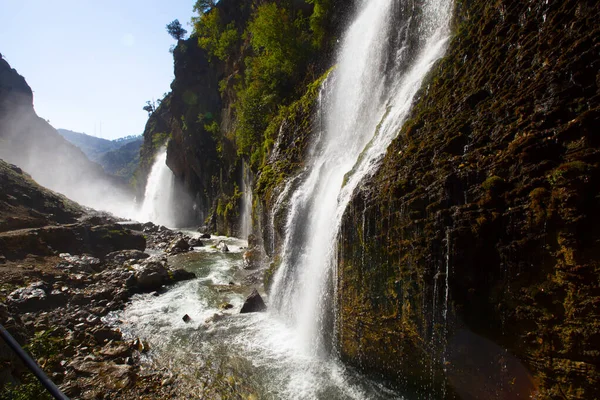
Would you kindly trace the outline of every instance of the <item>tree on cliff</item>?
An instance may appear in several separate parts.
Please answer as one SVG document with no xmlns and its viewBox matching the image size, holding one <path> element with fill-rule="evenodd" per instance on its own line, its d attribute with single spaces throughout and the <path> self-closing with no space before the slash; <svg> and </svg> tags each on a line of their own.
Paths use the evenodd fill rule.
<svg viewBox="0 0 600 400">
<path fill-rule="evenodd" d="M 213 0 L 197 0 L 194 6 L 193 11 L 199 13 L 199 14 L 203 14 L 215 6 L 217 1 Z"/>
<path fill-rule="evenodd" d="M 168 24 L 166 26 L 167 31 L 174 39 L 179 40 L 183 39 L 183 38 L 187 32 L 182 26 L 178 20 L 179 19 L 175 19 L 175 20 Z"/>
</svg>

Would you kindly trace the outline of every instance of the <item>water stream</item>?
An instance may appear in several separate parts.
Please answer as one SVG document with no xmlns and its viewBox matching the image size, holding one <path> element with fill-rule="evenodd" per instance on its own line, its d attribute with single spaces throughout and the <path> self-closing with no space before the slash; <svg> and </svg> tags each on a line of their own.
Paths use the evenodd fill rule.
<svg viewBox="0 0 600 400">
<path fill-rule="evenodd" d="M 201 385 L 207 364 L 213 367 L 221 365 L 234 376 L 244 382 L 244 390 L 260 399 L 403 399 L 404 397 L 379 383 L 368 379 L 335 359 L 314 357 L 304 351 L 302 342 L 296 331 L 271 313 L 238 314 L 245 298 L 254 286 L 242 283 L 248 273 L 242 270 L 242 254 L 246 241 L 232 238 L 214 237 L 194 252 L 171 258 L 171 262 L 196 273 L 198 279 L 178 284 L 159 296 L 148 294 L 135 296 L 133 301 L 124 311 L 111 315 L 111 320 L 130 338 L 139 337 L 147 339 L 152 349 L 148 356 L 156 366 L 164 367 L 184 378 L 188 383 L 185 399 L 203 396 Z M 223 253 L 210 246 L 223 239 L 231 251 Z M 220 306 L 225 303 L 233 305 L 233 309 L 224 311 Z M 188 324 L 181 319 L 186 313 L 192 318 Z M 207 322 L 216 314 L 224 315 L 213 322 Z M 199 235 L 188 230 L 186 234 Z"/>
</svg>

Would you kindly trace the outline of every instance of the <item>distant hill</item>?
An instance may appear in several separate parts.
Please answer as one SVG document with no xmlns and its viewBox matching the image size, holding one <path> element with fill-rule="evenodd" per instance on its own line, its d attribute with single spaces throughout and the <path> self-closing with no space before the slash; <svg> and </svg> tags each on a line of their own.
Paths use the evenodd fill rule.
<svg viewBox="0 0 600 400">
<path fill-rule="evenodd" d="M 129 136 L 113 140 L 108 140 L 85 134 L 64 129 L 57 129 L 60 135 L 83 151 L 90 160 L 99 163 L 107 173 L 125 178 L 130 179 L 139 162 L 139 150 L 143 140 L 142 136 Z"/>
</svg>

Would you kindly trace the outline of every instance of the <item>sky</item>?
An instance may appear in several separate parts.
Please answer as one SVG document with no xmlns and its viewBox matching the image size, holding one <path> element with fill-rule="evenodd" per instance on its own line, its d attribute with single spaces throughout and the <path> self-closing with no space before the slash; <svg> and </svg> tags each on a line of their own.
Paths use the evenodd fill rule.
<svg viewBox="0 0 600 400">
<path fill-rule="evenodd" d="M 34 93 L 34 106 L 38 116 L 48 120 L 52 126 L 109 139 L 142 134 L 149 114 L 141 109 L 147 100 L 160 99 L 170 88 L 173 77 L 173 59 L 168 49 L 176 42 L 166 31 L 165 25 L 177 18 L 190 33 L 192 29 L 188 25 L 193 13 L 194 0 L 0 0 L 0 52 L 6 61 L 24 77 Z"/>
</svg>

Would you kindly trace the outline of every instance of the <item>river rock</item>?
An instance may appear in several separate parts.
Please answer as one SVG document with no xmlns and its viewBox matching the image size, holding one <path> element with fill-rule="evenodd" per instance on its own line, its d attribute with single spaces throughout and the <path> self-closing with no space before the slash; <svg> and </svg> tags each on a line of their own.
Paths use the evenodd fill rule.
<svg viewBox="0 0 600 400">
<path fill-rule="evenodd" d="M 61 253 L 60 256 L 63 260 L 56 265 L 56 268 L 65 269 L 73 273 L 85 273 L 89 274 L 102 271 L 102 264 L 100 259 L 90 256 L 85 254 L 80 256 L 76 255 L 72 255 L 68 253 Z"/>
<path fill-rule="evenodd" d="M 191 317 L 187 314 L 185 314 L 182 318 L 182 320 L 186 323 L 188 323 L 191 319 Z"/>
<path fill-rule="evenodd" d="M 196 276 L 194 273 L 186 271 L 187 270 L 181 269 L 171 270 L 171 278 L 173 282 L 177 282 L 182 281 L 194 279 Z"/>
<path fill-rule="evenodd" d="M 112 262 L 122 264 L 130 260 L 141 260 L 149 258 L 149 254 L 143 252 L 138 250 L 122 250 L 120 251 L 112 252 L 106 255 L 105 260 Z"/>
<path fill-rule="evenodd" d="M 169 281 L 169 272 L 162 262 L 158 261 L 150 261 L 149 263 L 143 264 L 135 274 L 138 289 L 144 292 L 151 292 L 160 289 L 161 286 Z"/>
<path fill-rule="evenodd" d="M 209 233 L 204 233 L 199 237 L 202 239 L 211 239 L 211 234 Z"/>
<path fill-rule="evenodd" d="M 188 243 L 182 236 L 171 241 L 167 249 L 167 253 L 172 254 L 176 254 L 188 251 L 190 249 L 190 245 Z"/>
<path fill-rule="evenodd" d="M 38 310 L 43 307 L 46 300 L 47 300 L 46 285 L 44 282 L 39 281 L 31 284 L 29 286 L 17 289 L 8 295 L 8 301 L 19 308 L 20 310 L 29 312 Z"/>
<path fill-rule="evenodd" d="M 188 240 L 188 243 L 189 247 L 202 247 L 204 246 L 203 242 L 198 239 L 194 238 L 192 238 Z"/>
<path fill-rule="evenodd" d="M 259 249 L 255 247 L 248 250 L 244 252 L 243 257 L 243 268 L 248 270 L 260 268 L 262 261 L 262 253 Z"/>
<path fill-rule="evenodd" d="M 246 299 L 240 311 L 240 313 L 264 312 L 267 308 L 262 298 L 255 288 L 250 295 Z"/>
<path fill-rule="evenodd" d="M 221 241 L 217 244 L 216 248 L 222 252 L 228 252 L 230 251 L 228 247 L 225 242 Z"/>
</svg>

